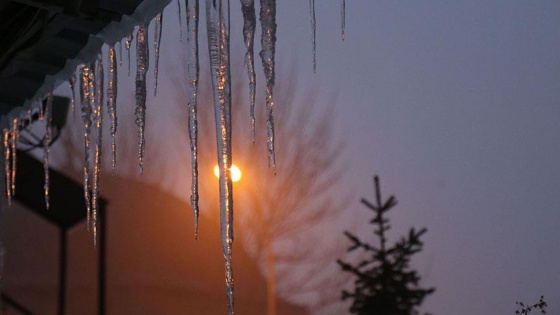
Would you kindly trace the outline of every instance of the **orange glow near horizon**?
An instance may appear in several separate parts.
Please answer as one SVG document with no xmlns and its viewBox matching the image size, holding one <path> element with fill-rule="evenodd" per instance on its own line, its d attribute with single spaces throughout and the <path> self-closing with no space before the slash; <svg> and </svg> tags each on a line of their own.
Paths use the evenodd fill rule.
<svg viewBox="0 0 560 315">
<path fill-rule="evenodd" d="M 241 179 L 242 175 L 241 170 L 234 164 L 232 164 L 231 169 L 231 174 L 232 180 L 233 182 L 237 182 Z M 214 168 L 214 174 L 218 179 L 219 177 L 219 167 L 217 164 Z"/>
</svg>

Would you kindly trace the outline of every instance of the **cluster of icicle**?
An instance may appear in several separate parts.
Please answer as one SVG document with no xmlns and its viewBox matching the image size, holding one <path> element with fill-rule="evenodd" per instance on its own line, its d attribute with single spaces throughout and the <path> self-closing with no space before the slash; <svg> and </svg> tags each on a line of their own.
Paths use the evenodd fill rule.
<svg viewBox="0 0 560 315">
<path fill-rule="evenodd" d="M 2 146 L 3 150 L 2 159 L 4 163 L 5 193 L 8 206 L 11 206 L 11 198 L 15 195 L 16 189 L 17 161 L 17 144 L 19 140 L 20 129 L 29 127 L 34 120 L 35 114 L 40 121 L 45 123 L 45 133 L 42 145 L 43 149 L 44 183 L 45 209 L 49 209 L 50 205 L 49 182 L 49 163 L 50 145 L 52 136 L 51 132 L 52 108 L 53 97 L 52 93 L 48 93 L 43 100 L 37 100 L 26 112 L 22 112 L 19 117 L 11 119 L 10 127 L 3 130 L 2 135 Z"/>
<path fill-rule="evenodd" d="M 229 314 L 234 314 L 234 289 L 232 259 L 233 231 L 233 193 L 230 167 L 232 163 L 231 120 L 230 29 L 230 15 L 229 0 L 206 0 L 205 4 L 209 58 L 213 89 L 218 155 L 221 235 L 224 260 Z M 103 116 L 104 97 L 107 96 L 106 107 L 110 122 L 112 171 L 114 172 L 116 163 L 117 101 L 117 60 L 115 48 L 112 44 L 108 50 L 109 81 L 106 89 L 104 82 L 105 62 L 102 54 L 93 62 L 78 66 L 78 79 L 75 73 L 68 81 L 72 94 L 71 104 L 73 112 L 76 104 L 75 95 L 79 93 L 81 114 L 84 127 L 84 195 L 87 211 L 87 222 L 93 233 L 94 243 L 97 237 L 97 218 L 99 206 Z M 195 239 L 198 235 L 199 198 L 198 193 L 198 145 L 197 106 L 199 74 L 199 47 L 198 43 L 199 9 L 199 0 L 185 0 L 188 56 L 187 62 L 188 106 L 188 124 L 191 154 L 192 188 L 190 199 L 195 223 Z M 260 0 L 261 50 L 259 54 L 264 72 L 268 159 L 269 165 L 276 172 L 273 108 L 274 104 L 276 22 L 276 0 Z M 148 24 L 139 25 L 136 35 L 136 59 L 137 65 L 135 98 L 136 104 L 135 111 L 137 134 L 139 173 L 143 174 L 143 160 L 145 148 L 146 80 L 149 62 Z M 256 23 L 255 0 L 241 0 L 243 22 L 243 37 L 246 49 L 245 58 L 249 80 L 250 111 L 253 142 L 255 138 L 255 107 L 256 83 L 254 47 Z M 11 123 L 11 128 L 3 130 L 3 156 L 8 204 L 15 191 L 16 165 L 16 149 L 21 121 L 16 118 Z M 45 193 L 46 208 L 49 209 L 49 145 L 51 134 L 52 93 L 48 93 L 44 101 L 38 102 L 39 119 L 45 121 L 46 128 L 44 145 Z M 155 56 L 154 77 L 154 95 L 157 95 L 158 69 L 163 18 L 161 13 L 154 18 L 154 48 Z M 315 0 L 309 0 L 313 53 L 313 70 L 316 70 L 316 43 Z M 134 38 L 132 33 L 124 38 L 128 58 L 127 71 L 130 77 L 130 48 Z M 345 37 L 345 0 L 341 0 L 341 19 L 342 41 Z M 181 4 L 178 0 L 180 37 L 183 38 Z M 120 67 L 122 63 L 123 45 L 119 41 Z M 29 110 L 27 120 L 31 123 L 33 110 Z M 90 159 L 93 152 L 93 165 Z M 77 83 L 79 91 L 75 92 Z"/>
<path fill-rule="evenodd" d="M 118 65 L 122 67 L 122 54 L 123 46 L 119 43 L 120 62 L 118 62 L 114 45 L 109 46 L 107 60 L 109 74 L 107 87 L 104 83 L 105 63 L 104 55 L 100 54 L 96 61 L 78 66 L 79 89 L 78 93 L 80 98 L 82 120 L 84 128 L 84 195 L 87 213 L 88 227 L 92 229 L 94 244 L 97 238 L 97 220 L 99 208 L 100 186 L 100 179 L 102 151 L 103 108 L 105 104 L 110 123 L 112 172 L 114 173 L 117 160 L 115 136 L 118 128 L 117 105 L 118 83 Z M 136 35 L 136 57 L 137 65 L 135 98 L 136 104 L 134 114 L 136 118 L 139 172 L 143 174 L 143 162 L 145 147 L 145 121 L 147 92 L 146 81 L 147 72 L 149 65 L 148 24 L 139 25 Z M 156 65 L 154 70 L 155 80 L 154 94 L 157 93 L 157 86 L 159 47 L 161 41 L 162 15 L 158 14 L 155 19 L 155 39 Z M 130 48 L 134 37 L 130 33 L 125 39 L 125 46 L 128 56 L 128 75 L 130 75 Z M 72 77 L 69 82 L 73 98 L 75 94 L 75 77 Z M 90 162 L 93 153 L 93 163 Z M 75 103 L 74 97 L 71 102 Z M 107 99 L 105 103 L 105 95 Z"/>
<path fill-rule="evenodd" d="M 209 58 L 213 90 L 219 173 L 220 216 L 222 247 L 224 258 L 229 315 L 234 313 L 234 289 L 232 259 L 233 231 L 233 198 L 231 174 L 231 101 L 230 47 L 230 13 L 229 2 L 224 0 L 206 0 L 206 16 Z M 199 1 L 186 1 L 186 14 L 188 57 L 188 88 L 189 136 L 191 143 L 192 182 L 191 203 L 195 218 L 195 237 L 198 230 L 197 226 L 199 209 L 198 205 L 197 114 L 197 98 L 199 74 L 198 39 Z M 260 18 L 262 30 L 261 47 L 261 57 L 266 81 L 267 139 L 269 165 L 275 168 L 273 106 L 274 108 L 273 91 L 275 75 L 276 7 L 276 0 L 261 0 Z M 249 79 L 249 89 L 251 104 L 251 118 L 253 141 L 254 137 L 255 118 L 254 114 L 256 83 L 256 77 L 254 67 L 254 36 L 256 24 L 256 17 L 254 0 L 241 0 L 244 21 L 243 34 L 246 47 L 246 61 Z"/>
</svg>

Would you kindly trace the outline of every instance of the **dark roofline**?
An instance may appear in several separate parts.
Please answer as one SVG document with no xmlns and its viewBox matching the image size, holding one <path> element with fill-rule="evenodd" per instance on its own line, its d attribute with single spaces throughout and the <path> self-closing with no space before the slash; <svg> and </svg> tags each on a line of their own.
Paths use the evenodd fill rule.
<svg viewBox="0 0 560 315">
<path fill-rule="evenodd" d="M 48 0 L 44 1 L 28 0 L 9 0 L 0 5 L 0 22 L 0 41 L 0 130 L 7 128 L 11 119 L 19 116 L 20 112 L 30 107 L 36 99 L 41 98 L 62 83 L 67 81 L 79 64 L 92 62 L 96 57 L 104 43 L 113 44 L 132 32 L 135 26 L 149 21 L 164 9 L 171 0 Z M 18 18 L 6 18 L 11 16 L 17 16 Z"/>
</svg>

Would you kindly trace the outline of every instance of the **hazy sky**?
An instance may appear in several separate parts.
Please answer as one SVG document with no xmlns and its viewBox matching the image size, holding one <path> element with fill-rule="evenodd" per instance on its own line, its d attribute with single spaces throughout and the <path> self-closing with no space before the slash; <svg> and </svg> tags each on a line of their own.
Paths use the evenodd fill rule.
<svg viewBox="0 0 560 315">
<path fill-rule="evenodd" d="M 287 62 L 296 55 L 304 80 L 320 84 L 325 94 L 334 89 L 340 93 L 337 101 L 338 127 L 348 142 L 347 150 L 351 160 L 345 185 L 365 197 L 371 196 L 372 186 L 371 173 L 380 174 L 384 192 L 395 194 L 400 202 L 391 217 L 395 233 L 403 232 L 411 225 L 428 227 L 424 252 L 415 262 L 427 284 L 437 287 L 436 293 L 428 298 L 423 309 L 438 314 L 513 314 L 516 300 L 536 301 L 542 293 L 549 303 L 549 313 L 557 313 L 560 299 L 560 102 L 560 3 L 546 1 L 346 1 L 346 41 L 340 42 L 339 1 L 317 1 L 317 74 L 312 74 L 309 23 L 306 1 L 280 1 L 279 6 L 279 60 Z M 348 217 L 361 216 L 367 212 L 356 200 Z M 363 226 L 364 236 L 370 228 Z"/>
<path fill-rule="evenodd" d="M 347 173 L 340 186 L 355 193 L 337 233 L 343 228 L 358 228 L 362 237 L 370 236 L 370 227 L 364 223 L 369 213 L 359 203 L 359 197 L 370 197 L 372 192 L 372 174 L 380 174 L 384 194 L 395 194 L 400 203 L 391 215 L 394 237 L 404 233 L 412 226 L 428 228 L 424 250 L 414 261 L 427 286 L 436 286 L 436 292 L 426 300 L 423 310 L 442 315 L 514 314 L 516 301 L 535 302 L 544 294 L 550 315 L 559 312 L 560 292 L 560 107 L 560 4 L 552 1 L 381 1 L 346 1 L 346 41 L 340 41 L 340 1 L 316 1 L 317 35 L 317 72 L 313 74 L 308 1 L 278 0 L 278 39 L 277 64 L 279 76 L 296 67 L 300 89 L 318 87 L 319 99 L 326 100 L 336 95 L 336 131 L 346 142 Z M 173 112 L 150 110 L 150 106 L 162 106 L 171 101 L 172 83 L 165 75 L 165 58 L 172 60 L 176 49 L 183 49 L 185 44 L 178 41 L 175 1 L 165 12 L 159 97 L 148 106 L 149 125 L 164 135 L 176 128 L 164 122 L 174 117 Z M 239 61 L 242 57 L 239 3 L 232 1 L 232 52 Z M 191 179 L 171 179 L 166 187 L 186 200 L 189 194 L 184 185 Z M 171 160 L 186 175 L 189 161 Z M 186 142 L 174 150 L 189 150 Z M 207 71 L 207 59 L 203 59 L 202 71 Z M 244 69 L 233 69 L 240 76 Z M 201 53 L 205 54 L 206 46 L 202 45 Z M 256 51 L 261 49 L 257 38 Z"/>
<path fill-rule="evenodd" d="M 347 1 L 347 40 L 343 43 L 337 40 L 338 14 L 336 1 L 329 1 L 329 5 L 317 4 L 318 44 L 318 77 L 326 88 L 339 88 L 340 94 L 337 104 L 341 132 L 347 137 L 352 162 L 348 182 L 362 197 L 371 195 L 371 179 L 364 174 L 380 173 L 385 192 L 395 193 L 401 203 L 392 216 L 395 231 L 412 225 L 428 227 L 425 251 L 416 263 L 427 283 L 438 289 L 426 302 L 424 309 L 439 314 L 513 314 L 515 300 L 536 301 L 542 293 L 550 304 L 549 313 L 557 313 L 560 299 L 560 165 L 560 5 L 554 2 L 506 1 Z M 286 46 L 298 47 L 300 60 L 310 59 L 308 37 L 283 39 L 279 34 L 279 42 L 286 41 Z M 295 5 L 281 10 L 280 23 L 291 14 L 299 14 Z M 304 26 L 304 13 L 293 18 Z M 366 211 L 355 200 L 355 213 Z M 287 29 L 284 34 L 295 34 Z"/>
</svg>

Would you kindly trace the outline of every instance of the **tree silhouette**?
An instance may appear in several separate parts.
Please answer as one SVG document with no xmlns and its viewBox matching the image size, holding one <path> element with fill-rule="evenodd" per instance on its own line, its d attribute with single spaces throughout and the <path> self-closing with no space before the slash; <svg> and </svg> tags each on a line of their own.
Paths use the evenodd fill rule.
<svg viewBox="0 0 560 315">
<path fill-rule="evenodd" d="M 397 201 L 394 196 L 390 196 L 386 201 L 382 201 L 378 176 L 374 176 L 375 196 L 375 204 L 363 198 L 361 202 L 376 214 L 370 222 L 374 227 L 374 233 L 379 240 L 379 245 L 371 245 L 362 241 L 356 236 L 348 231 L 344 233 L 352 243 L 348 250 L 349 252 L 360 249 L 370 256 L 356 265 L 351 264 L 339 259 L 338 263 L 344 271 L 349 272 L 356 276 L 355 285 L 353 292 L 342 290 L 342 300 L 352 299 L 352 304 L 350 308 L 350 313 L 359 314 L 404 315 L 420 314 L 417 308 L 423 301 L 426 296 L 434 292 L 435 288 L 420 288 L 419 283 L 421 278 L 415 270 L 411 269 L 409 265 L 412 256 L 422 250 L 423 244 L 419 238 L 427 231 L 426 227 L 419 230 L 411 228 L 407 236 L 402 238 L 391 247 L 387 246 L 386 232 L 390 229 L 389 220 L 385 214 L 396 205 Z"/>
<path fill-rule="evenodd" d="M 235 134 L 233 138 L 233 163 L 242 170 L 241 182 L 234 183 L 235 219 L 235 235 L 236 244 L 242 243 L 245 248 L 260 264 L 267 283 L 269 306 L 267 314 L 275 314 L 276 294 L 288 300 L 306 294 L 318 294 L 321 301 L 308 306 L 315 309 L 327 296 L 331 299 L 338 294 L 333 283 L 341 280 L 327 275 L 326 266 L 336 267 L 331 259 L 344 251 L 344 243 L 326 243 L 317 229 L 336 222 L 344 203 L 349 199 L 345 191 L 335 191 L 338 182 L 343 176 L 341 156 L 343 144 L 334 137 L 332 97 L 330 106 L 319 108 L 314 89 L 299 92 L 296 77 L 293 72 L 278 76 L 275 89 L 276 155 L 276 172 L 268 165 L 265 128 L 265 106 L 258 106 L 261 94 L 257 94 L 256 121 L 256 134 L 253 141 L 250 116 L 248 84 L 243 77 L 232 77 L 232 128 Z M 199 170 L 200 212 L 204 215 L 212 215 L 218 207 L 216 195 L 217 181 L 213 174 L 213 169 L 217 162 L 216 156 L 214 114 L 211 99 L 203 97 L 210 86 L 201 73 L 198 104 L 199 142 L 198 158 Z M 187 116 L 185 101 L 188 94 L 185 84 L 178 84 L 175 89 L 177 106 L 185 109 L 183 116 Z M 176 65 L 170 75 L 180 77 Z M 322 275 L 329 284 L 316 280 Z M 317 242 L 325 244 L 318 250 Z"/>
<path fill-rule="evenodd" d="M 530 304 L 528 305 L 519 301 L 515 304 L 519 306 L 515 313 L 517 315 L 526 315 L 530 314 L 532 310 L 540 310 L 541 314 L 546 314 L 547 303 L 544 299 L 544 296 L 541 296 L 539 302 L 536 303 L 531 305 Z"/>
</svg>

